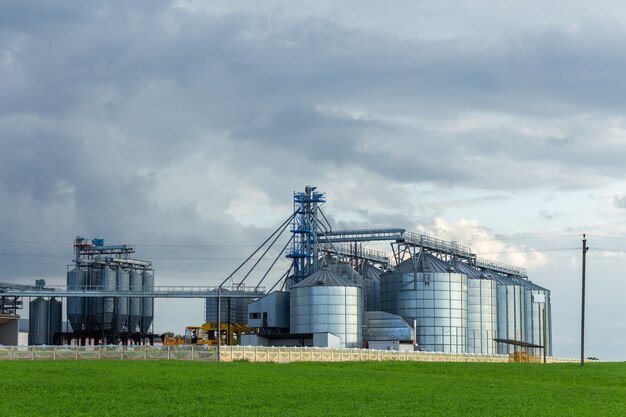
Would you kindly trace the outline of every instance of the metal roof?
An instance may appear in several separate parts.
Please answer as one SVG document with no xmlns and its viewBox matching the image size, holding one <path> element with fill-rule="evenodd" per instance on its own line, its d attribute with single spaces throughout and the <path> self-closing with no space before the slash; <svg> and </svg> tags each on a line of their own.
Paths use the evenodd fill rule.
<svg viewBox="0 0 626 417">
<path fill-rule="evenodd" d="M 531 348 L 543 348 L 543 346 L 541 345 L 534 344 L 527 342 L 510 339 L 503 339 L 495 338 L 493 340 L 499 343 L 503 343 L 512 345 L 517 346 Z"/>
<path fill-rule="evenodd" d="M 507 285 L 514 285 L 519 286 L 533 290 L 542 291 L 550 291 L 534 283 L 526 278 L 520 276 L 499 274 L 488 270 L 483 271 L 498 282 L 498 284 Z"/>
<path fill-rule="evenodd" d="M 424 251 L 420 251 L 416 256 L 404 261 L 397 266 L 397 271 L 404 273 L 422 272 L 439 273 L 444 273 L 453 272 L 451 266 L 446 262 Z"/>
<path fill-rule="evenodd" d="M 291 288 L 309 287 L 322 286 L 335 286 L 354 287 L 358 285 L 344 278 L 340 275 L 327 269 L 320 269 L 295 285 Z"/>
<path fill-rule="evenodd" d="M 466 263 L 459 260 L 454 260 L 450 263 L 456 272 L 462 273 L 473 279 L 490 279 L 492 278 L 486 275 L 480 270 Z"/>
<path fill-rule="evenodd" d="M 380 281 L 380 275 L 381 275 L 383 271 L 369 263 L 365 262 L 362 267 L 361 273 L 364 278 L 375 281 Z"/>
</svg>

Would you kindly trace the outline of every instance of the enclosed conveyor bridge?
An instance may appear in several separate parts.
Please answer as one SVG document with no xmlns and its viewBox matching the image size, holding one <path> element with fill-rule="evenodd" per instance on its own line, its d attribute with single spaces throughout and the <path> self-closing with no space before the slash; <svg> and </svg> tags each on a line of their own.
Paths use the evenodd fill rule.
<svg viewBox="0 0 626 417">
<path fill-rule="evenodd" d="M 102 289 L 86 286 L 86 288 L 76 289 L 66 286 L 52 286 L 48 285 L 43 288 L 30 287 L 26 288 L 0 288 L 0 296 L 15 297 L 76 297 L 93 298 L 116 297 L 145 298 L 218 298 L 218 286 L 209 287 L 191 286 L 155 286 L 152 290 L 130 291 L 127 289 Z M 243 286 L 231 289 L 223 286 L 220 290 L 228 290 L 228 297 L 237 298 L 258 298 L 265 295 L 265 287 Z"/>
</svg>

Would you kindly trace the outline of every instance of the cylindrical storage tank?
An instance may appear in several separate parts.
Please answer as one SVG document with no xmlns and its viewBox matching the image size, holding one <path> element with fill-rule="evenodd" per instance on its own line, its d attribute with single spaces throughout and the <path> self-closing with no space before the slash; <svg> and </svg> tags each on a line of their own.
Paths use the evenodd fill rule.
<svg viewBox="0 0 626 417">
<path fill-rule="evenodd" d="M 367 321 L 366 314 L 366 299 L 363 276 L 354 269 L 350 263 L 336 260 L 330 260 L 327 269 L 338 274 L 347 281 L 357 285 L 357 286 L 361 288 L 362 309 L 360 310 L 362 327 L 361 331 L 361 335 L 365 334 Z"/>
<path fill-rule="evenodd" d="M 49 326 L 49 301 L 41 297 L 38 297 L 29 303 L 29 322 L 28 345 L 43 345 L 48 344 L 49 334 L 48 328 Z"/>
<path fill-rule="evenodd" d="M 128 322 L 129 332 L 134 333 L 141 333 L 142 304 L 142 299 L 138 297 L 132 297 L 129 302 L 129 320 Z M 130 272 L 130 292 L 142 292 L 143 274 L 143 270 L 132 269 Z"/>
<path fill-rule="evenodd" d="M 82 331 L 87 329 L 87 312 L 86 305 L 87 299 L 83 297 L 67 297 L 67 317 L 74 332 Z M 76 267 L 67 273 L 67 282 L 68 290 L 83 290 L 86 284 L 87 272 Z"/>
<path fill-rule="evenodd" d="M 221 297 L 220 320 L 221 323 L 235 323 L 237 320 L 236 301 L 237 299 L 229 297 L 230 291 L 225 289 L 220 290 Z M 205 298 L 205 321 L 208 323 L 217 323 L 218 320 L 217 313 L 218 300 L 217 295 L 215 297 Z M 218 293 L 215 289 L 214 293 Z M 244 325 L 247 321 L 243 321 Z M 247 308 L 246 310 L 246 317 L 247 315 Z"/>
<path fill-rule="evenodd" d="M 484 354 L 496 354 L 496 343 L 494 340 L 497 336 L 497 282 L 488 274 L 486 274 L 474 267 L 460 261 L 453 261 L 452 265 L 455 270 L 468 276 L 468 287 L 467 304 L 468 308 L 467 321 L 467 353 Z"/>
<path fill-rule="evenodd" d="M 103 328 L 104 317 L 103 316 L 103 297 L 93 297 L 88 299 L 87 298 L 88 326 L 89 331 L 101 332 Z M 89 268 L 88 275 L 88 281 L 87 290 L 100 291 L 104 289 L 104 268 L 98 264 Z"/>
<path fill-rule="evenodd" d="M 525 322 L 526 328 L 525 341 L 535 345 L 544 346 L 544 314 L 545 316 L 545 342 L 547 347 L 546 352 L 547 356 L 552 356 L 551 323 L 550 291 L 535 284 L 525 279 L 526 304 L 525 309 L 526 318 Z M 528 348 L 530 354 L 537 356 L 543 355 L 543 348 Z"/>
<path fill-rule="evenodd" d="M 142 312 L 141 329 L 143 334 L 147 334 L 149 331 L 153 321 L 154 315 L 154 298 L 142 298 Z M 147 271 L 143 271 L 143 291 L 150 292 L 154 290 L 154 276 L 152 271 L 145 270 Z"/>
<path fill-rule="evenodd" d="M 241 298 L 234 298 L 233 300 L 235 311 L 235 319 L 236 323 L 243 324 L 247 324 L 248 310 L 248 305 L 255 300 L 252 298 L 245 298 L 239 297 Z"/>
<path fill-rule="evenodd" d="M 129 297 L 118 297 L 114 299 L 115 305 L 115 317 L 114 321 L 115 325 L 115 330 L 117 333 L 129 331 L 128 321 L 129 315 Z M 126 292 L 130 290 L 130 271 L 126 268 L 118 267 L 116 276 L 117 282 L 117 289 L 121 292 Z"/>
<path fill-rule="evenodd" d="M 416 333 L 417 343 L 426 351 L 453 353 L 465 353 L 467 343 L 467 275 L 454 272 L 447 263 L 425 252 L 419 252 L 416 256 L 403 262 L 393 272 L 381 274 L 381 297 L 383 311 L 399 315 L 409 323 L 416 322 Z"/>
<path fill-rule="evenodd" d="M 113 328 L 113 323 L 115 312 L 114 297 L 104 297 L 102 300 L 102 324 L 103 328 L 106 332 L 110 332 Z M 102 274 L 103 284 L 103 289 L 108 292 L 109 291 L 113 292 L 116 291 L 117 283 L 117 274 L 115 270 L 108 266 L 103 268 Z"/>
<path fill-rule="evenodd" d="M 48 345 L 55 345 L 55 334 L 62 332 L 62 302 L 53 298 L 49 299 L 48 321 L 49 319 L 48 334 Z"/>
<path fill-rule="evenodd" d="M 380 276 L 382 271 L 374 266 L 366 262 L 363 265 L 361 273 L 363 277 L 363 282 L 364 304 L 367 311 L 381 311 L 380 286 Z"/>
<path fill-rule="evenodd" d="M 356 284 L 347 280 L 337 273 L 324 269 L 318 271 L 291 287 L 290 296 L 290 333 L 332 333 L 340 338 L 340 346 L 350 348 L 355 347 L 362 348 L 362 315 L 363 305 L 361 288 Z"/>
<path fill-rule="evenodd" d="M 525 313 L 526 305 L 526 292 L 522 282 L 511 277 L 493 273 L 492 275 L 495 279 L 497 283 L 497 333 L 498 339 L 502 339 L 520 342 L 526 342 L 525 325 L 526 317 Z M 510 344 L 499 342 L 497 345 L 497 354 L 509 354 L 514 352 L 515 347 Z"/>
</svg>

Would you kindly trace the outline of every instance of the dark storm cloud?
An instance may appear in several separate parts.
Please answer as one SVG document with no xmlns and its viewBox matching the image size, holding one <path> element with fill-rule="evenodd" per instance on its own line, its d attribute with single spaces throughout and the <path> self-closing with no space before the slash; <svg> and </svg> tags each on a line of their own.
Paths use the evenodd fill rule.
<svg viewBox="0 0 626 417">
<path fill-rule="evenodd" d="M 227 214 L 242 184 L 261 190 L 273 201 L 284 201 L 288 191 L 309 182 L 364 181 L 371 175 L 375 184 L 432 184 L 508 191 L 541 188 L 585 188 L 608 177 L 623 177 L 624 142 L 608 136 L 609 130 L 622 132 L 624 68 L 623 33 L 619 27 L 608 25 L 601 32 L 588 22 L 575 31 L 554 28 L 460 31 L 438 37 L 397 35 L 394 30 L 359 26 L 325 13 L 288 14 L 280 9 L 255 10 L 191 11 L 166 1 L 147 4 L 98 2 L 4 2 L 0 16 L 0 136 L 0 190 L 3 200 L 15 202 L 2 208 L 10 222 L 2 226 L 6 236 L 35 235 L 51 217 L 56 219 L 52 240 L 79 230 L 127 239 L 217 241 L 265 234 L 268 228 L 250 229 Z M 195 158 L 222 173 L 201 186 L 189 200 L 166 204 L 158 200 L 164 180 Z M 371 211 L 359 215 L 382 225 L 387 215 Z M 215 200 L 211 214 L 203 213 L 198 200 Z M 607 121 L 615 124 L 602 131 Z"/>
</svg>

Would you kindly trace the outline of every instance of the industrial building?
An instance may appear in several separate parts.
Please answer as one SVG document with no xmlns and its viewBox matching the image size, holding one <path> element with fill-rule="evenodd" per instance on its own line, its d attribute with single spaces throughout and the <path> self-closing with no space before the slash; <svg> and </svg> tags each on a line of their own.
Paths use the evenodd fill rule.
<svg viewBox="0 0 626 417">
<path fill-rule="evenodd" d="M 21 295 L 36 296 L 30 301 L 29 344 L 117 344 L 138 343 L 153 335 L 154 297 L 205 297 L 205 324 L 197 328 L 213 339 L 194 338 L 194 344 L 240 343 L 249 345 L 302 346 L 420 350 L 451 353 L 508 354 L 522 349 L 532 355 L 552 355 L 551 292 L 530 281 L 526 269 L 480 258 L 470 247 L 397 228 L 333 230 L 322 209 L 327 196 L 308 185 L 304 191 L 294 193 L 292 214 L 231 274 L 219 286 L 181 292 L 155 287 L 152 262 L 130 258 L 135 248 L 129 245 L 106 246 L 102 239 L 75 238 L 74 261 L 67 271 L 67 286 L 61 292 L 45 287 L 45 283 L 29 288 L 10 285 L 0 289 L 0 306 L 5 328 L 14 329 L 13 318 L 21 306 Z M 233 276 L 263 248 L 262 259 L 286 231 L 292 234 L 255 287 L 243 285 L 259 264 L 259 258 L 238 283 Z M 269 276 L 275 276 L 273 268 L 281 257 L 286 255 L 290 265 L 267 293 L 260 285 Z M 375 251 L 364 246 L 369 242 L 386 242 L 390 244 L 390 252 Z M 63 297 L 67 297 L 67 318 L 72 330 L 61 331 Z M 231 329 L 237 329 L 237 337 L 233 338 Z"/>
<path fill-rule="evenodd" d="M 294 194 L 294 212 L 291 218 L 292 247 L 286 256 L 293 261 L 291 267 L 284 276 L 283 291 L 271 293 L 248 305 L 248 325 L 258 330 L 256 335 L 242 338 L 245 343 L 267 345 L 291 345 L 295 338 L 305 345 L 317 345 L 314 341 L 330 340 L 327 335 L 338 337 L 340 347 L 363 347 L 386 346 L 397 349 L 402 345 L 412 344 L 413 348 L 433 352 L 489 354 L 509 354 L 523 347 L 531 355 L 552 355 L 552 339 L 550 291 L 530 281 L 525 269 L 479 258 L 469 247 L 400 229 L 333 230 L 321 209 L 327 197 L 311 186 Z M 388 241 L 391 245 L 392 256 L 365 248 L 363 244 L 372 241 Z"/>
<path fill-rule="evenodd" d="M 96 342 L 106 344 L 131 341 L 138 343 L 142 337 L 151 335 L 151 330 L 154 314 L 154 299 L 122 296 L 134 292 L 150 291 L 154 286 L 154 271 L 149 261 L 130 258 L 130 254 L 134 253 L 134 247 L 130 245 L 105 246 L 103 239 L 88 240 L 77 236 L 74 243 L 75 257 L 74 264 L 67 273 L 67 290 L 86 291 L 97 291 L 120 292 L 120 297 L 67 297 L 67 317 L 73 331 L 63 336 L 67 339 L 74 339 L 80 344 Z"/>
</svg>

